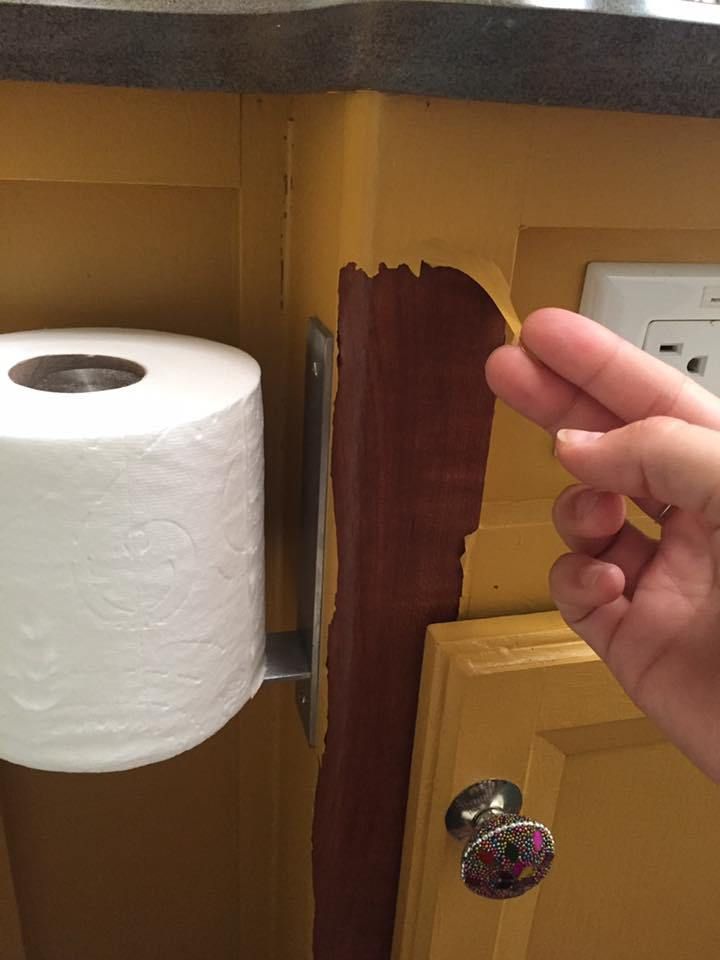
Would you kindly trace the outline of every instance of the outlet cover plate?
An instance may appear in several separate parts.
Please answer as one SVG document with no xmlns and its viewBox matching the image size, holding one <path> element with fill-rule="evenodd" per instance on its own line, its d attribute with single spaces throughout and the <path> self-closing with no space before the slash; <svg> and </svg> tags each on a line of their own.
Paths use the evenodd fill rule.
<svg viewBox="0 0 720 960">
<path fill-rule="evenodd" d="M 639 347 L 644 347 L 650 323 L 657 321 L 705 321 L 720 320 L 720 264 L 625 263 L 595 262 L 588 265 L 580 309 L 581 313 L 611 329 Z"/>
</svg>

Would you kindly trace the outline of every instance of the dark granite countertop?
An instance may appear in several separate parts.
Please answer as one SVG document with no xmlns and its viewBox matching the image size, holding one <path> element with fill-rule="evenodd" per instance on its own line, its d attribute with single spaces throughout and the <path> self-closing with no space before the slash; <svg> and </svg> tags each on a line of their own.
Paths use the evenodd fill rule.
<svg viewBox="0 0 720 960">
<path fill-rule="evenodd" d="M 714 117 L 720 115 L 720 3 L 697 0 L 462 0 L 453 3 L 430 0 L 60 0 L 0 0 L 0 79 L 13 79 L 246 92 L 301 92 L 360 89 L 522 103 L 549 104 Z"/>
</svg>

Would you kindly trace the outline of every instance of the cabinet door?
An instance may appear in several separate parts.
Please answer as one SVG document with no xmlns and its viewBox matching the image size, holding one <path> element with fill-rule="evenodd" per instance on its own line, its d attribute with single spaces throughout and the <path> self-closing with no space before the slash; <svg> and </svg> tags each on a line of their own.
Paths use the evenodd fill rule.
<svg viewBox="0 0 720 960">
<path fill-rule="evenodd" d="M 720 855 L 720 793 L 637 710 L 594 654 L 552 613 L 442 624 L 429 629 L 418 718 L 394 949 L 395 960 L 456 960 L 461 957 L 494 960 L 651 960 L 720 955 L 720 910 L 716 876 Z M 445 832 L 444 815 L 451 800 L 469 784 L 488 778 L 513 780 L 524 792 L 523 814 L 550 827 L 555 837 L 555 861 L 545 880 L 524 895 L 508 900 L 488 900 L 467 890 L 459 875 L 463 845 Z"/>
</svg>

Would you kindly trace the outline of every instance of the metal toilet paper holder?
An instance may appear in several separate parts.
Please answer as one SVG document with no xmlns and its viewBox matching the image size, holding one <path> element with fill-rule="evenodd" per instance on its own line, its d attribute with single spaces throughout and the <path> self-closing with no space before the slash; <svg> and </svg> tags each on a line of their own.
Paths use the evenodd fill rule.
<svg viewBox="0 0 720 960">
<path fill-rule="evenodd" d="M 302 524 L 298 586 L 298 627 L 295 631 L 268 633 L 266 641 L 267 664 L 265 682 L 296 681 L 296 699 L 308 741 L 313 746 L 316 741 L 321 619 L 322 615 L 324 552 L 326 528 L 326 513 L 329 470 L 329 446 L 331 415 L 333 363 L 333 336 L 316 318 L 309 320 L 306 350 L 302 474 Z"/>
</svg>

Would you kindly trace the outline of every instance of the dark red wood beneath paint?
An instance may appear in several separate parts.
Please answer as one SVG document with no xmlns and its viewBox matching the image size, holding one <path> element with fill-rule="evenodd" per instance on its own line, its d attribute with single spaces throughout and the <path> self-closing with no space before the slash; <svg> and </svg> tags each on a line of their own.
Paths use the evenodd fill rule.
<svg viewBox="0 0 720 960">
<path fill-rule="evenodd" d="M 423 265 L 419 278 L 406 267 L 383 269 L 372 279 L 351 264 L 341 271 L 339 291 L 339 382 L 334 416 L 332 475 L 339 554 L 339 573 L 335 613 L 329 632 L 329 728 L 317 792 L 313 836 L 313 863 L 315 898 L 314 960 L 388 960 L 390 955 L 406 801 L 425 629 L 431 623 L 456 619 L 461 588 L 464 536 L 477 527 L 493 410 L 483 371 L 486 357 L 504 338 L 504 319 L 491 299 L 471 278 L 455 269 Z"/>
</svg>

